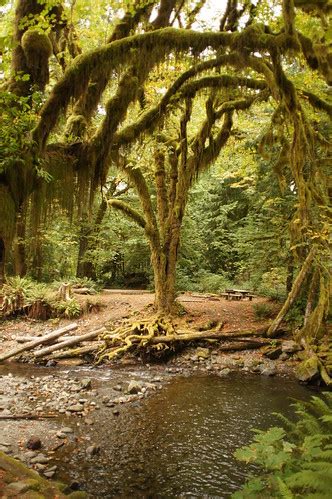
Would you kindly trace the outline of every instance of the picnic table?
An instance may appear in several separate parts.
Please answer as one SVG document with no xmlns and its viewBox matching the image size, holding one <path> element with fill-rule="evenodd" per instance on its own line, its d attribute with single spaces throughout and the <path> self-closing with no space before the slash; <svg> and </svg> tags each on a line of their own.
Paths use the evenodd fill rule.
<svg viewBox="0 0 332 499">
<path fill-rule="evenodd" d="M 251 291 L 240 289 L 226 289 L 224 293 L 221 293 L 221 296 L 225 297 L 227 301 L 228 300 L 240 300 L 246 298 L 247 298 L 251 301 L 254 296 Z"/>
</svg>

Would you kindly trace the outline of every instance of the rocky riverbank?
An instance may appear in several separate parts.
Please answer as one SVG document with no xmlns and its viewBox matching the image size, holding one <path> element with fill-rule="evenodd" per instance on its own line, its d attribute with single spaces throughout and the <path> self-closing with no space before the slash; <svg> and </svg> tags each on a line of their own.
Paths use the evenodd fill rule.
<svg viewBox="0 0 332 499">
<path fill-rule="evenodd" d="M 100 411 L 106 420 L 118 417 L 129 405 L 138 404 L 158 391 L 175 376 L 188 376 L 199 372 L 222 376 L 229 376 L 235 371 L 240 371 L 243 375 L 256 373 L 265 376 L 290 376 L 296 363 L 296 345 L 290 341 L 284 341 L 280 348 L 283 352 L 282 360 L 267 358 L 274 355 L 267 349 L 264 356 L 261 351 L 234 353 L 219 352 L 217 347 L 195 347 L 187 349 L 185 353 L 174 358 L 164 365 L 126 366 L 119 364 L 111 369 L 107 367 L 97 368 L 86 367 L 56 368 L 33 367 L 29 365 L 9 363 L 1 367 L 0 414 L 2 421 L 0 433 L 0 451 L 15 457 L 47 478 L 56 477 L 58 467 L 57 460 L 65 448 L 74 448 L 78 440 L 87 457 L 99 453 L 99 447 L 90 439 L 89 430 L 100 417 Z"/>
</svg>

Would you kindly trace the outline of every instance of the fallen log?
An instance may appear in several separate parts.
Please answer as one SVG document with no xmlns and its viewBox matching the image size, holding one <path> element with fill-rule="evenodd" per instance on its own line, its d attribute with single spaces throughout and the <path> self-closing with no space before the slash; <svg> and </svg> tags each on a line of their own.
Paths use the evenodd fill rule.
<svg viewBox="0 0 332 499">
<path fill-rule="evenodd" d="M 58 329 L 49 334 L 39 338 L 34 341 L 24 344 L 24 345 L 5 353 L 0 356 L 0 362 L 24 352 L 31 350 L 37 346 L 44 344 L 61 336 L 70 331 L 76 330 L 78 327 L 78 323 L 73 323 Z"/>
<path fill-rule="evenodd" d="M 237 351 L 253 349 L 257 349 L 270 344 L 271 343 L 267 340 L 262 340 L 256 341 L 248 340 L 245 342 L 241 341 L 237 342 L 237 341 L 231 344 L 227 345 L 222 345 L 217 349 L 220 351 Z"/>
<path fill-rule="evenodd" d="M 250 341 L 254 338 L 255 334 L 259 334 L 259 332 L 245 332 L 237 331 L 226 333 L 222 333 L 214 331 L 194 332 L 185 332 L 177 331 L 179 332 L 171 335 L 156 336 L 151 339 L 151 343 L 155 344 L 160 343 L 170 343 L 174 341 L 192 341 L 202 339 L 214 339 L 232 341 L 232 340 L 243 341 Z M 270 344 L 269 339 L 265 343 Z"/>
<path fill-rule="evenodd" d="M 90 295 L 94 293 L 88 288 L 73 288 L 73 290 L 72 290 L 74 294 L 86 295 Z"/>
<path fill-rule="evenodd" d="M 41 338 L 43 337 L 41 336 L 20 336 L 18 337 L 12 337 L 13 341 L 14 340 L 18 343 L 26 343 L 34 341 L 36 341 Z M 60 336 L 62 337 L 58 337 L 55 341 L 60 342 L 61 342 L 74 338 L 78 337 L 76 336 Z M 52 339 L 47 342 L 52 342 L 55 340 L 53 339 Z"/>
<path fill-rule="evenodd" d="M 27 420 L 35 420 L 44 419 L 55 418 L 59 415 L 55 414 L 43 414 L 39 415 L 31 414 L 24 415 L 26 414 L 22 415 L 0 415 L 0 420 Z"/>
<path fill-rule="evenodd" d="M 93 345 L 88 345 L 86 346 L 73 349 L 69 349 L 65 351 L 61 352 L 57 352 L 51 355 L 49 359 L 56 359 L 67 358 L 78 357 L 85 354 L 94 352 L 104 343 L 99 341 L 95 341 Z"/>
<path fill-rule="evenodd" d="M 36 358 L 42 357 L 54 351 L 60 350 L 66 347 L 81 343 L 81 342 L 93 339 L 103 332 L 105 332 L 107 328 L 103 327 L 90 332 L 83 335 L 78 336 L 69 340 L 44 348 L 36 352 L 35 355 Z"/>
</svg>

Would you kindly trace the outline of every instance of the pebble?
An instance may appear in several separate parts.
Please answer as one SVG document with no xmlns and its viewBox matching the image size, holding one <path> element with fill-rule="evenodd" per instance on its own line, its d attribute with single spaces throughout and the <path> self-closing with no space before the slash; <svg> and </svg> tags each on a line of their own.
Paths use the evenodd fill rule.
<svg viewBox="0 0 332 499">
<path fill-rule="evenodd" d="M 44 470 L 43 475 L 48 478 L 52 478 L 55 474 L 55 471 L 45 471 Z"/>
<path fill-rule="evenodd" d="M 84 410 L 84 406 L 81 404 L 73 404 L 75 405 L 70 405 L 72 406 L 67 407 L 67 411 L 72 412 L 82 412 Z"/>
<path fill-rule="evenodd" d="M 62 431 L 58 431 L 56 434 L 56 436 L 60 439 L 64 439 L 68 436 L 64 433 L 62 433 Z"/>
<path fill-rule="evenodd" d="M 68 433 L 66 434 L 70 433 L 72 433 L 75 431 L 71 428 L 69 427 L 65 427 L 61 429 L 62 434 L 63 433 Z"/>
<path fill-rule="evenodd" d="M 48 463 L 50 459 L 48 458 L 43 454 L 38 454 L 38 455 L 30 460 L 31 464 L 35 464 L 37 463 L 42 464 L 46 464 Z"/>
<path fill-rule="evenodd" d="M 99 454 L 100 450 L 100 447 L 96 445 L 91 445 L 86 449 L 86 453 L 91 456 Z"/>
</svg>

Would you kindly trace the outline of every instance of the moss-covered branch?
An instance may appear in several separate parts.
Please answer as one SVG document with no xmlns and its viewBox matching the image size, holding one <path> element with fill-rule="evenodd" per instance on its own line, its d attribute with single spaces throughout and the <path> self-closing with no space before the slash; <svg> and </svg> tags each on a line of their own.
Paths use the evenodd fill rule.
<svg viewBox="0 0 332 499">
<path fill-rule="evenodd" d="M 118 210 L 122 212 L 132 220 L 136 223 L 143 228 L 145 228 L 146 224 L 146 222 L 144 218 L 140 213 L 125 202 L 117 199 L 111 199 L 107 201 L 107 202 L 109 206 Z"/>
<path fill-rule="evenodd" d="M 200 90 L 207 88 L 232 88 L 244 87 L 252 89 L 264 89 L 268 86 L 264 80 L 258 80 L 253 78 L 239 77 L 225 74 L 220 76 L 207 76 L 194 81 L 190 82 L 183 86 L 179 95 L 179 98 L 190 97 L 194 97 L 196 93 Z"/>
<path fill-rule="evenodd" d="M 301 96 L 307 100 L 315 109 L 325 111 L 331 118 L 332 116 L 332 105 L 325 101 L 315 94 L 311 92 L 302 90 L 300 90 L 300 96 Z"/>
<path fill-rule="evenodd" d="M 172 51 L 178 51 L 185 52 L 192 48 L 198 53 L 209 47 L 215 50 L 228 48 L 241 50 L 245 47 L 248 51 L 267 50 L 274 50 L 277 46 L 281 52 L 286 52 L 291 49 L 297 48 L 296 40 L 288 35 L 282 33 L 277 35 L 266 34 L 259 26 L 251 26 L 239 33 L 197 32 L 190 30 L 182 30 L 171 28 L 166 28 L 117 40 L 110 44 L 78 57 L 66 72 L 63 78 L 54 87 L 48 100 L 42 109 L 40 121 L 33 134 L 34 139 L 40 147 L 44 146 L 59 117 L 60 113 L 66 110 L 71 100 L 77 100 L 86 92 L 89 82 L 93 75 L 103 67 L 105 72 L 120 67 L 127 63 L 134 63 L 138 53 L 140 59 L 146 57 L 153 58 L 156 63 L 164 58 L 166 54 Z"/>
</svg>

